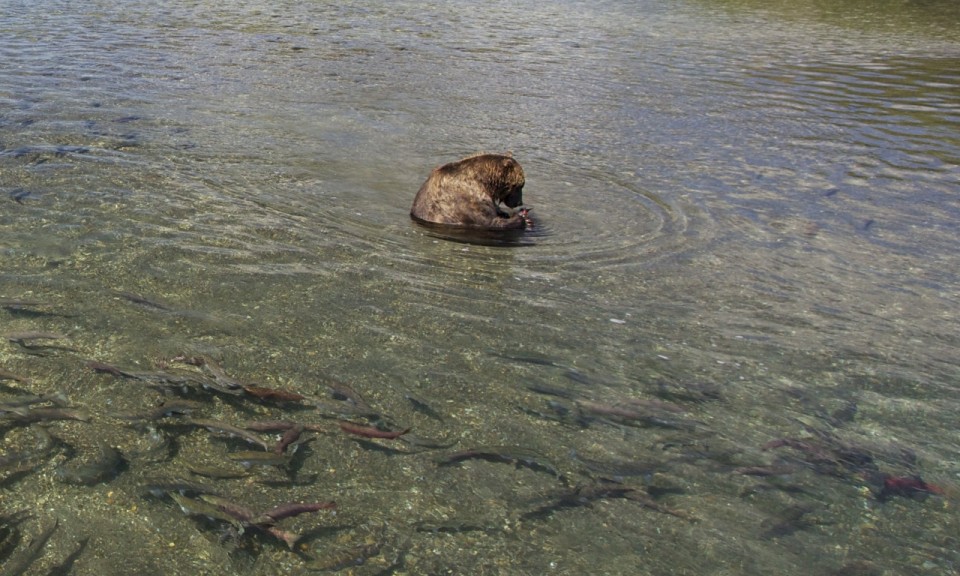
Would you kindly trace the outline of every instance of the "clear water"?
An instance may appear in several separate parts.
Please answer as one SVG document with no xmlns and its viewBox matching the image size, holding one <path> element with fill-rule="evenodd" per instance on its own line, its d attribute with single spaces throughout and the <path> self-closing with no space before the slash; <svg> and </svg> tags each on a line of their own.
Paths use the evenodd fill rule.
<svg viewBox="0 0 960 576">
<path fill-rule="evenodd" d="M 560 2 L 62 2 L 0 2 L 0 301 L 0 333 L 56 332 L 62 348 L 29 349 L 10 341 L 0 347 L 0 369 L 28 381 L 0 381 L 0 404 L 30 394 L 61 392 L 91 419 L 0 426 L 4 456 L 28 452 L 49 434 L 54 445 L 26 469 L 0 466 L 0 513 L 32 511 L 0 548 L 9 563 L 55 518 L 59 526 L 26 574 L 67 566 L 72 574 L 300 574 L 349 549 L 369 559 L 343 569 L 360 574 L 955 574 L 960 568 L 959 336 L 960 16 L 955 2 L 763 2 L 747 0 Z M 204 480 L 216 492 L 258 511 L 289 501 L 337 500 L 338 513 L 305 514 L 279 524 L 305 535 L 294 552 L 267 534 L 229 535 L 222 524 L 184 515 L 172 501 L 143 495 L 153 479 L 190 478 L 190 466 L 220 466 L 242 445 L 172 421 L 160 427 L 173 443 L 166 458 L 143 457 L 150 434 L 119 417 L 177 397 L 87 368 L 89 359 L 144 372 L 179 354 L 209 354 L 239 381 L 329 398 L 328 382 L 346 382 L 392 425 L 447 448 L 349 438 L 327 414 L 206 393 L 195 416 L 231 423 L 281 418 L 325 426 L 300 454 L 295 483 L 274 482 L 273 469 L 237 479 Z M 473 245 L 439 239 L 408 220 L 413 195 L 432 167 L 478 151 L 508 151 L 523 164 L 537 228 L 517 247 Z M 108 481 L 86 487 L 58 482 L 60 466 L 89 461 L 105 443 L 124 453 L 128 466 Z M 944 492 L 876 498 L 884 479 L 916 476 Z M 522 449 L 520 465 L 477 459 L 438 467 L 444 454 L 480 447 L 508 457 Z M 130 302 L 123 293 L 142 295 L 165 309 Z M 608 496 L 587 498 L 600 485 Z"/>
</svg>

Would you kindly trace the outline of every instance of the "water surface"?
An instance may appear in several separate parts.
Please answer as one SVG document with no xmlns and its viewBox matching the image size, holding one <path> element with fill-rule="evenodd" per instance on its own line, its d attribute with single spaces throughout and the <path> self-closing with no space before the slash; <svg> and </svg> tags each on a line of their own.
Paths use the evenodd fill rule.
<svg viewBox="0 0 960 576">
<path fill-rule="evenodd" d="M 0 35 L 0 332 L 50 332 L 65 338 L 3 343 L 2 386 L 0 514 L 29 509 L 31 518 L 7 522 L 0 553 L 14 559 L 43 528 L 59 523 L 28 574 L 67 565 L 72 574 L 300 574 L 344 554 L 359 574 L 953 574 L 960 569 L 958 499 L 958 224 L 960 220 L 960 17 L 954 3 L 725 1 L 478 3 L 148 2 L 5 2 Z M 524 168 L 537 231 L 515 246 L 476 245 L 439 239 L 407 217 L 412 197 L 432 167 L 478 151 L 512 151 Z M 230 465 L 229 454 L 251 447 L 241 440 L 216 436 L 173 415 L 149 424 L 124 418 L 180 399 L 197 402 L 191 418 L 234 423 L 283 418 L 316 427 L 289 472 L 268 467 L 231 480 L 198 477 L 189 468 Z M 277 523 L 304 536 L 294 551 L 263 530 L 185 515 L 169 497 L 145 495 L 144 485 L 184 478 L 258 512 L 284 502 L 338 501 L 337 513 L 306 514 Z M 342 410 L 279 404 L 206 388 L 159 387 L 90 369 L 90 359 L 139 373 L 172 370 L 210 379 L 208 370 L 176 359 L 203 354 L 239 382 L 299 393 Z M 13 405 L 30 394 L 58 393 L 90 418 L 23 423 Z M 127 464 L 94 485 L 65 484 L 63 470 L 97 460 L 105 445 L 120 450 Z M 338 430 L 340 418 L 408 432 L 408 441 L 364 440 Z M 356 411 L 336 383 L 346 383 L 380 418 Z M 931 490 L 883 492 L 883 485 L 921 478 Z M 453 452 L 479 448 L 481 456 L 438 466 Z"/>
</svg>

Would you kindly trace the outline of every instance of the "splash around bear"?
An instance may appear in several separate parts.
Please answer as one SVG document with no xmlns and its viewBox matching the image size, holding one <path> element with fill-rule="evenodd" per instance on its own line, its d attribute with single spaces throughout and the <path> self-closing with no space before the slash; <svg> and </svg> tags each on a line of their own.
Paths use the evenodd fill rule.
<svg viewBox="0 0 960 576">
<path fill-rule="evenodd" d="M 521 230 L 532 225 L 527 208 L 522 207 L 522 191 L 525 181 L 522 167 L 511 155 L 482 153 L 443 165 L 433 170 L 416 195 L 411 210 L 411 218 L 421 223 L 485 230 Z"/>
</svg>

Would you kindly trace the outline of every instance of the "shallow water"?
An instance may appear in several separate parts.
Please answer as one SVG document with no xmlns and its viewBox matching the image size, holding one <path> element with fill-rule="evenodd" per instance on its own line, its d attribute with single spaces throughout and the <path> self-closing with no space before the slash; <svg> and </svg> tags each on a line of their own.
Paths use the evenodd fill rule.
<svg viewBox="0 0 960 576">
<path fill-rule="evenodd" d="M 58 526 L 26 574 L 67 567 L 72 574 L 300 574 L 344 553 L 357 574 L 955 574 L 960 564 L 957 302 L 960 155 L 960 16 L 952 2 L 700 2 L 421 3 L 171 2 L 6 3 L 0 27 L 0 333 L 51 332 L 64 338 L 11 340 L 0 347 L 0 433 L 0 557 L 10 566 L 45 527 Z M 507 150 L 523 163 L 536 229 L 516 246 L 490 246 L 447 241 L 408 220 L 412 196 L 433 166 L 476 152 Z M 190 467 L 232 468 L 228 454 L 251 446 L 184 423 L 185 417 L 234 423 L 283 418 L 317 426 L 287 472 L 269 466 L 238 478 L 210 479 L 191 474 Z M 303 514 L 277 525 L 304 535 L 293 552 L 263 529 L 185 515 L 169 497 L 143 494 L 156 480 L 187 479 L 258 512 L 284 502 L 337 500 L 337 513 Z M 210 380 L 210 370 L 171 358 L 207 355 L 238 381 L 319 398 L 321 408 L 271 402 L 201 387 L 157 386 L 89 369 L 91 359 L 137 373 L 171 370 Z M 56 392 L 89 419 L 21 422 L 24 395 Z M 119 449 L 127 463 L 93 486 L 64 483 L 64 471 L 97 461 L 106 445 Z M 182 396 L 196 403 L 194 413 L 145 424 L 126 418 Z M 339 431 L 338 418 L 409 432 L 405 440 L 362 440 Z M 939 494 L 882 492 L 884 480 L 920 477 Z M 330 387 L 344 382 L 382 417 L 370 420 Z M 479 456 L 439 466 L 453 452 L 479 448 Z"/>
</svg>

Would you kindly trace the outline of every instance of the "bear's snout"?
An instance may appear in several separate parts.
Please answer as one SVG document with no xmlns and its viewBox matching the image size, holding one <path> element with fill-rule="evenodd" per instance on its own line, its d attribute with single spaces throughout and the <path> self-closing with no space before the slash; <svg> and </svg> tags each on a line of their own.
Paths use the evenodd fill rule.
<svg viewBox="0 0 960 576">
<path fill-rule="evenodd" d="M 515 190 L 505 197 L 503 198 L 502 202 L 507 206 L 511 208 L 515 208 L 523 204 L 522 195 L 522 188 L 520 188 Z"/>
</svg>

